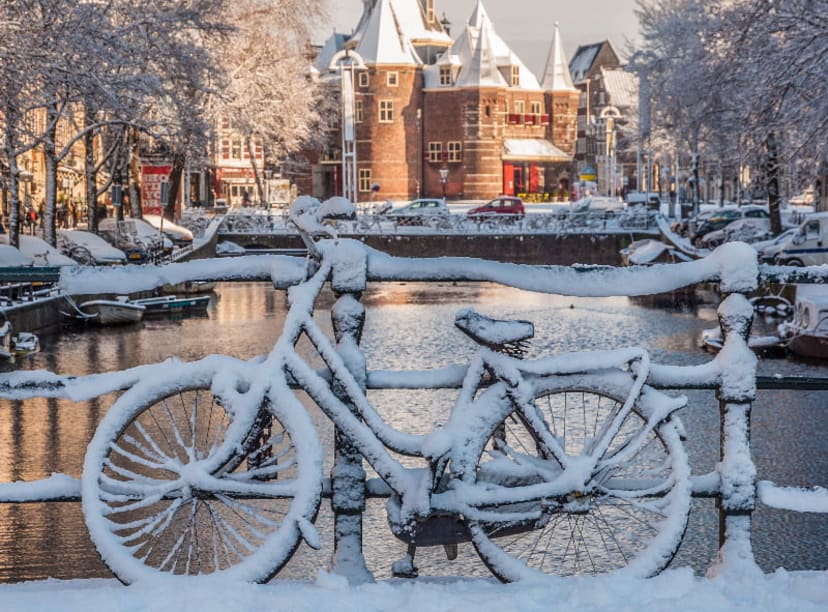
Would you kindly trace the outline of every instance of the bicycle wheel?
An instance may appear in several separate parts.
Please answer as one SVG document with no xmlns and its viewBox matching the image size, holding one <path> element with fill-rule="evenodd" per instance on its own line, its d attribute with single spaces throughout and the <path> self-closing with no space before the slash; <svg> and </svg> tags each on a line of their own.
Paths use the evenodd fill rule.
<svg viewBox="0 0 828 612">
<path fill-rule="evenodd" d="M 264 410 L 254 414 L 243 427 L 233 421 L 234 410 L 210 391 L 210 380 L 193 376 L 187 381 L 135 386 L 118 400 L 97 429 L 87 453 L 82 482 L 83 509 L 89 532 L 104 562 L 124 584 L 159 575 L 223 575 L 245 581 L 267 581 L 288 561 L 300 543 L 302 532 L 314 519 L 320 503 L 321 453 L 309 418 L 303 410 L 288 409 L 264 400 Z"/>
<path fill-rule="evenodd" d="M 690 504 L 689 467 L 675 421 L 652 418 L 648 427 L 648 415 L 666 414 L 655 405 L 667 396 L 646 387 L 602 456 L 594 457 L 593 445 L 623 406 L 632 378 L 625 376 L 546 377 L 536 384 L 536 407 L 549 431 L 558 439 L 570 465 L 592 466 L 584 489 L 551 498 L 480 507 L 486 519 L 470 521 L 471 538 L 483 562 L 502 581 L 513 581 L 540 574 L 561 575 L 620 573 L 641 577 L 656 575 L 673 559 L 686 527 Z M 563 472 L 560 463 L 538 443 L 539 435 L 514 411 L 492 429 L 481 450 L 472 480 L 491 489 L 539 484 L 553 480 Z"/>
</svg>

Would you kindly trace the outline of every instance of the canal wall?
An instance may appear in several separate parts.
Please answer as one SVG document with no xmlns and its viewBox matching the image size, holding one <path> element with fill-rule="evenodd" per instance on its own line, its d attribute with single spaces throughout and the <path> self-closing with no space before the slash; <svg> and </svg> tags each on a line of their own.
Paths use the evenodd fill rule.
<svg viewBox="0 0 828 612">
<path fill-rule="evenodd" d="M 620 250 L 635 240 L 647 237 L 652 238 L 653 234 L 624 233 L 542 234 L 445 234 L 340 234 L 344 237 L 358 240 L 371 247 L 394 256 L 405 257 L 468 257 L 488 259 L 512 263 L 540 265 L 570 265 L 577 264 L 600 265 L 621 265 Z M 288 251 L 305 248 L 298 235 L 241 233 L 221 232 L 218 237 L 219 242 L 226 240 L 237 244 L 247 249 L 276 250 Z"/>
<path fill-rule="evenodd" d="M 546 265 L 621 265 L 619 251 L 635 240 L 652 235 L 631 233 L 537 234 L 489 234 L 481 235 L 459 234 L 413 234 L 344 236 L 361 241 L 371 247 L 398 257 L 471 257 L 523 264 Z M 40 334 L 57 332 L 65 322 L 62 312 L 71 312 L 73 308 L 63 296 L 57 296 L 16 304 L 6 309 L 5 314 L 16 331 L 27 331 Z M 217 242 L 229 240 L 246 248 L 254 249 L 291 251 L 304 249 L 304 245 L 298 235 L 259 235 L 247 233 L 224 233 L 212 235 L 208 244 L 189 254 L 186 260 L 212 256 Z M 97 296 L 84 296 L 84 301 L 93 299 Z"/>
</svg>

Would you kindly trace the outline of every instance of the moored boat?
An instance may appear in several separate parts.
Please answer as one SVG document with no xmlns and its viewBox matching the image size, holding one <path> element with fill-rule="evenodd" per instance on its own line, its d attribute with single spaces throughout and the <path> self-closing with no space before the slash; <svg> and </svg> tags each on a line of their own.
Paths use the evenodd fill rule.
<svg viewBox="0 0 828 612">
<path fill-rule="evenodd" d="M 778 328 L 780 336 L 784 339 L 790 352 L 801 357 L 820 359 L 828 359 L 828 292 L 825 287 L 798 285 L 793 320 L 781 323 Z"/>
<path fill-rule="evenodd" d="M 748 347 L 758 355 L 765 357 L 781 357 L 785 355 L 786 351 L 786 344 L 784 340 L 777 335 L 752 335 L 748 340 Z M 720 327 L 716 327 L 703 330 L 701 337 L 701 346 L 706 350 L 715 353 L 722 349 L 723 345 L 723 341 Z"/>
<path fill-rule="evenodd" d="M 183 297 L 172 295 L 138 299 L 132 301 L 133 303 L 144 306 L 146 315 L 175 312 L 190 311 L 203 311 L 208 307 L 210 299 L 209 295 L 187 297 Z"/>
<path fill-rule="evenodd" d="M 125 298 L 115 300 L 101 299 L 84 302 L 79 305 L 80 315 L 76 317 L 99 325 L 116 325 L 134 323 L 141 321 L 146 308 L 142 305 L 134 303 Z"/>
<path fill-rule="evenodd" d="M 207 293 L 213 291 L 216 286 L 216 281 L 185 281 L 180 283 L 163 285 L 161 288 L 161 292 L 165 294 L 187 294 L 185 295 L 194 294 Z"/>
</svg>

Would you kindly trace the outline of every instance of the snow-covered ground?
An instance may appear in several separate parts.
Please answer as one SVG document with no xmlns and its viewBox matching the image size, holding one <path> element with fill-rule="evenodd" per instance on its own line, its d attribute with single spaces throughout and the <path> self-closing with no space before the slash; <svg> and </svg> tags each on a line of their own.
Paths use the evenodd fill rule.
<svg viewBox="0 0 828 612">
<path fill-rule="evenodd" d="M 339 611 L 377 611 L 412 612 L 514 610 L 519 611 L 580 610 L 669 612 L 696 611 L 715 612 L 746 611 L 801 612 L 828 610 L 828 572 L 786 572 L 782 570 L 767 575 L 746 573 L 713 579 L 695 577 L 690 569 L 677 569 L 645 581 L 610 577 L 592 578 L 585 577 L 552 579 L 541 582 L 502 585 L 493 579 L 446 579 L 392 580 L 350 587 L 343 578 L 322 572 L 314 583 L 275 580 L 265 586 L 205 581 L 142 584 L 126 587 L 114 580 L 45 581 L 0 586 L 0 608 L 6 612 L 37 610 L 131 612 L 154 610 L 221 612 L 244 610 Z"/>
</svg>

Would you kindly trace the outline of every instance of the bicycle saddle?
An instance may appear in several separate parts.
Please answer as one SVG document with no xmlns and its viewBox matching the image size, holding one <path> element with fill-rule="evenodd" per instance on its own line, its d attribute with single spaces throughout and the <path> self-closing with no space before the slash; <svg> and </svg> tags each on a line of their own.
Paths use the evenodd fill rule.
<svg viewBox="0 0 828 612">
<path fill-rule="evenodd" d="M 534 335 L 534 327 L 532 322 L 523 320 L 499 320 L 488 317 L 468 308 L 458 312 L 455 318 L 455 326 L 479 344 L 497 350 L 504 350 L 511 353 L 515 345 L 520 345 Z"/>
</svg>

